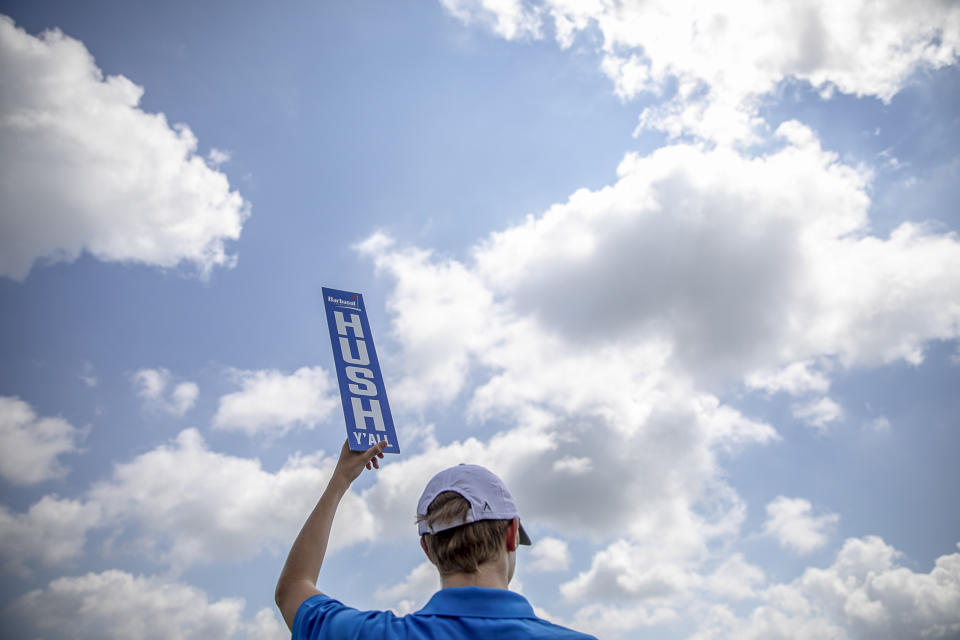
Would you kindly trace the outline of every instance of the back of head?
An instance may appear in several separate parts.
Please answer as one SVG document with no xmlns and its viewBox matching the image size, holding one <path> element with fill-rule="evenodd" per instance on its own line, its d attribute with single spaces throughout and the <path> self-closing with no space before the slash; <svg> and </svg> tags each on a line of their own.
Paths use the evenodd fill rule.
<svg viewBox="0 0 960 640">
<path fill-rule="evenodd" d="M 471 507 L 470 502 L 461 495 L 453 491 L 443 491 L 437 495 L 430 504 L 425 515 L 418 515 L 418 522 L 425 522 L 430 529 L 435 530 L 444 525 L 454 527 L 423 535 L 428 550 L 442 576 L 458 573 L 476 573 L 481 564 L 496 559 L 504 550 L 504 543 L 510 520 L 482 520 L 467 522 Z"/>
</svg>

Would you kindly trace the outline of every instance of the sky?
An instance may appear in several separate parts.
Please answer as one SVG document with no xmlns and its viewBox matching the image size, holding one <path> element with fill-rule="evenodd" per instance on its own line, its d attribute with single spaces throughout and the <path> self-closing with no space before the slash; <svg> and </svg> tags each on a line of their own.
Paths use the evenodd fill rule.
<svg viewBox="0 0 960 640">
<path fill-rule="evenodd" d="M 345 432 L 320 291 L 323 286 L 363 293 L 402 450 L 359 478 L 341 505 L 318 588 L 354 607 L 416 611 L 440 585 L 416 542 L 415 502 L 430 475 L 459 461 L 487 465 L 510 486 L 534 545 L 520 550 L 513 584 L 544 618 L 607 638 L 960 638 L 960 392 L 960 5 L 949 1 L 741 2 L 554 0 L 441 0 L 437 2 L 0 2 L 0 622 L 12 638 L 288 638 L 272 597 L 286 552 L 330 475 Z"/>
</svg>

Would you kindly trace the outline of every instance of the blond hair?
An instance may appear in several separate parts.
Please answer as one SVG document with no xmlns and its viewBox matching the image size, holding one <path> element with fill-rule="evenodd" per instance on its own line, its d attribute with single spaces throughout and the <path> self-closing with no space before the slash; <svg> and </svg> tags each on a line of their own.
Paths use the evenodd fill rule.
<svg viewBox="0 0 960 640">
<path fill-rule="evenodd" d="M 511 520 L 481 520 L 423 536 L 430 555 L 435 562 L 440 574 L 444 576 L 455 573 L 476 573 L 480 565 L 496 558 L 504 548 L 504 541 Z M 417 521 L 425 521 L 432 527 L 438 524 L 464 523 L 470 510 L 470 503 L 458 493 L 451 491 L 444 491 L 437 495 L 428 508 L 425 516 L 418 516 Z"/>
</svg>

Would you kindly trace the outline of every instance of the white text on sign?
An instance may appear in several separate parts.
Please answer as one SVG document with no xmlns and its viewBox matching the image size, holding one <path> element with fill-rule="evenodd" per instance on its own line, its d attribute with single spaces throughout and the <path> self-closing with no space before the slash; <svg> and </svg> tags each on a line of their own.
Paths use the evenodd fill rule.
<svg viewBox="0 0 960 640">
<path fill-rule="evenodd" d="M 373 397 L 379 394 L 374 377 L 374 373 L 367 367 L 370 361 L 359 314 L 350 313 L 350 320 L 346 319 L 342 311 L 336 310 L 334 314 L 342 359 L 351 366 L 346 367 L 346 374 L 350 383 L 348 387 L 351 399 L 355 424 L 353 428 L 367 430 L 367 419 L 373 420 L 373 428 L 378 431 L 386 431 L 379 400 Z M 361 434 L 356 434 L 359 443 Z"/>
</svg>

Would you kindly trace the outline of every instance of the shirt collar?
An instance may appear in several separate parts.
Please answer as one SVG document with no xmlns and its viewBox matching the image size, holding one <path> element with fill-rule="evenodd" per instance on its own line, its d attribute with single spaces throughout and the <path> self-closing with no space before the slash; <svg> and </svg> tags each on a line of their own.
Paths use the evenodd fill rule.
<svg viewBox="0 0 960 640">
<path fill-rule="evenodd" d="M 454 587 L 443 589 L 435 593 L 425 607 L 414 615 L 429 615 L 495 618 L 536 618 L 533 608 L 522 595 L 504 589 L 472 587 Z"/>
</svg>

